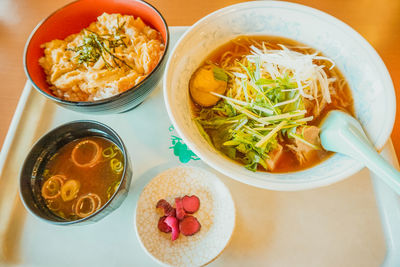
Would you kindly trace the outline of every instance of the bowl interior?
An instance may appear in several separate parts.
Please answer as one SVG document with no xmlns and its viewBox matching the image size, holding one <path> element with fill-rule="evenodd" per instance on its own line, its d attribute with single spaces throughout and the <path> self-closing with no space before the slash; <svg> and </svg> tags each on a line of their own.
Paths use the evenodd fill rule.
<svg viewBox="0 0 400 267">
<path fill-rule="evenodd" d="M 49 95 L 54 95 L 49 89 L 44 71 L 37 61 L 44 55 L 43 50 L 40 46 L 45 43 L 55 39 L 63 39 L 72 34 L 78 33 L 84 28 L 96 21 L 97 17 L 105 12 L 110 13 L 119 13 L 125 15 L 140 16 L 144 22 L 159 31 L 162 35 L 165 45 L 167 41 L 168 33 L 164 21 L 160 14 L 150 5 L 142 1 L 110 0 L 80 0 L 67 5 L 56 11 L 41 23 L 33 32 L 27 44 L 25 54 L 24 62 L 27 74 L 34 84 Z"/>
<path fill-rule="evenodd" d="M 283 2 L 267 1 L 245 3 L 228 7 L 207 16 L 194 25 L 181 39 L 175 48 L 167 65 L 164 86 L 165 100 L 169 114 L 178 132 L 193 151 L 212 167 L 231 177 L 251 185 L 278 190 L 296 190 L 310 188 L 329 184 L 353 174 L 363 167 L 360 163 L 345 156 L 336 154 L 327 160 L 307 170 L 284 174 L 274 174 L 262 172 L 250 172 L 237 163 L 233 162 L 210 146 L 200 134 L 191 117 L 189 101 L 188 82 L 192 74 L 210 52 L 219 46 L 239 35 L 265 35 L 280 36 L 296 40 L 322 51 L 325 55 L 333 59 L 349 82 L 353 95 L 357 119 L 361 122 L 368 135 L 378 149 L 382 147 L 390 135 L 394 123 L 395 105 L 394 88 L 387 70 L 382 61 L 371 46 L 357 33 L 344 23 L 320 11 L 300 5 Z"/>
<path fill-rule="evenodd" d="M 20 179 L 20 186 L 21 194 L 24 204 L 32 213 L 41 218 L 54 223 L 61 224 L 69 224 L 87 220 L 95 216 L 99 213 L 112 201 L 118 190 L 114 194 L 101 208 L 91 215 L 87 217 L 78 220 L 72 221 L 67 220 L 56 215 L 49 210 L 41 194 L 42 180 L 42 175 L 45 169 L 46 164 L 59 149 L 68 143 L 77 139 L 90 136 L 96 136 L 105 138 L 111 141 L 118 146 L 124 156 L 124 170 L 121 177 L 121 181 L 125 179 L 126 170 L 126 166 L 129 166 L 127 161 L 129 160 L 124 146 L 120 138 L 114 134 L 112 130 L 94 122 L 86 121 L 75 122 L 63 125 L 51 131 L 41 138 L 33 147 L 27 157 L 21 170 Z"/>
</svg>

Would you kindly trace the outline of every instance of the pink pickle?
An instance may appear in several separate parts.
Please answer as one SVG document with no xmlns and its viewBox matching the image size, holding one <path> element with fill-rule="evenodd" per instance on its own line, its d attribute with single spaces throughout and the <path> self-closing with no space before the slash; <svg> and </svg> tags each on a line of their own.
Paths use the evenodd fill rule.
<svg viewBox="0 0 400 267">
<path fill-rule="evenodd" d="M 164 199 L 162 199 L 158 201 L 156 205 L 156 208 L 160 208 L 163 209 L 165 217 L 166 216 L 176 216 L 175 212 L 176 214 L 175 208 L 172 207 L 169 202 L 168 202 Z"/>
<path fill-rule="evenodd" d="M 185 212 L 183 205 L 182 199 L 180 198 L 175 198 L 176 214 L 176 218 L 179 220 L 183 220 L 183 219 L 185 216 L 186 215 Z"/>
<path fill-rule="evenodd" d="M 172 216 L 168 216 L 164 221 L 172 230 L 172 236 L 171 234 L 172 240 L 172 241 L 176 240 L 179 236 L 179 226 L 177 218 L 176 218 Z"/>
<path fill-rule="evenodd" d="M 194 195 L 190 196 L 185 195 L 182 199 L 183 206 L 184 210 L 188 213 L 194 213 L 199 210 L 200 205 L 200 201 L 198 197 Z"/>
<path fill-rule="evenodd" d="M 183 235 L 188 236 L 190 236 L 195 234 L 200 230 L 201 226 L 201 225 L 195 217 L 191 216 L 186 216 L 179 224 L 180 231 Z"/>
<path fill-rule="evenodd" d="M 166 220 L 167 216 L 162 216 L 164 217 L 160 217 L 159 220 L 158 225 L 158 229 L 162 232 L 167 233 L 171 232 L 172 229 L 165 223 L 165 218 Z"/>
</svg>

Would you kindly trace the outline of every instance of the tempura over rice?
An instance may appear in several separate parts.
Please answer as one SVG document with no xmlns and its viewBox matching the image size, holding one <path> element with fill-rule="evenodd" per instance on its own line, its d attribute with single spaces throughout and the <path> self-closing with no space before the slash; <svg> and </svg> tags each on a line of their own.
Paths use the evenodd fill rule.
<svg viewBox="0 0 400 267">
<path fill-rule="evenodd" d="M 135 18 L 129 15 L 113 14 L 104 13 L 94 22 L 77 34 L 73 34 L 62 40 L 53 40 L 42 45 L 44 49 L 44 56 L 38 61 L 45 71 L 50 88 L 56 96 L 66 100 L 75 101 L 93 101 L 107 98 L 125 91 L 140 83 L 157 65 L 163 55 L 165 47 L 160 33 L 143 22 L 140 17 Z"/>
</svg>

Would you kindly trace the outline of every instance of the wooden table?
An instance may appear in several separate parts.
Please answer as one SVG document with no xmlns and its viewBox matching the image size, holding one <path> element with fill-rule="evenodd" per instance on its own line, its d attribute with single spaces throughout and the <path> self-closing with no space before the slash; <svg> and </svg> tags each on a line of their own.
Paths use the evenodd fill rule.
<svg viewBox="0 0 400 267">
<path fill-rule="evenodd" d="M 22 65 L 22 57 L 24 45 L 30 33 L 39 21 L 46 17 L 53 11 L 71 1 L 69 0 L 0 0 L 0 79 L 1 83 L 0 90 L 0 147 L 2 145 L 24 85 L 26 80 Z M 351 26 L 370 42 L 383 59 L 392 77 L 397 92 L 397 101 L 400 102 L 400 51 L 399 47 L 400 41 L 400 0 L 355 0 L 351 1 L 345 0 L 293 0 L 292 2 L 300 3 L 326 12 L 338 18 Z M 207 14 L 223 7 L 243 1 L 237 0 L 184 0 L 149 0 L 165 17 L 169 26 L 183 26 L 190 25 Z M 400 157 L 400 110 L 397 110 L 397 118 L 392 137 L 399 159 Z"/>
</svg>

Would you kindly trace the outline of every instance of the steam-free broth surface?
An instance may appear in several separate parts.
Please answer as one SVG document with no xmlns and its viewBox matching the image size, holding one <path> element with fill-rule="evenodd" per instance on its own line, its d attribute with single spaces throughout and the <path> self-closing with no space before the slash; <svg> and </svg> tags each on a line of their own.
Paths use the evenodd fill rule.
<svg viewBox="0 0 400 267">
<path fill-rule="evenodd" d="M 122 176 L 124 158 L 119 148 L 113 142 L 101 137 L 89 137 L 76 140 L 69 143 L 62 147 L 49 161 L 46 165 L 43 176 L 42 195 L 46 202 L 49 209 L 59 216 L 69 220 L 74 220 L 88 216 L 93 213 L 106 203 L 114 193 L 118 186 Z"/>
<path fill-rule="evenodd" d="M 354 115 L 353 101 L 350 89 L 345 79 L 337 67 L 331 68 L 333 61 L 312 48 L 293 40 L 274 36 L 240 36 L 223 45 L 211 53 L 193 74 L 189 83 L 193 114 L 201 133 L 216 149 L 253 171 L 290 172 L 308 168 L 326 159 L 333 154 L 322 149 L 319 140 L 319 123 L 330 110 L 338 109 Z M 301 81 L 297 78 L 302 71 L 301 64 L 315 72 L 307 79 Z M 290 116 L 286 118 L 271 120 L 275 116 Z M 304 154 L 304 145 L 313 149 Z M 304 136 L 312 136 L 311 141 Z M 268 140 L 263 144 L 263 138 Z M 312 134 L 307 132 L 318 131 Z"/>
</svg>

